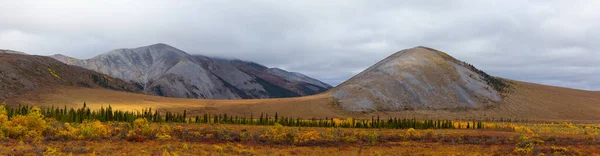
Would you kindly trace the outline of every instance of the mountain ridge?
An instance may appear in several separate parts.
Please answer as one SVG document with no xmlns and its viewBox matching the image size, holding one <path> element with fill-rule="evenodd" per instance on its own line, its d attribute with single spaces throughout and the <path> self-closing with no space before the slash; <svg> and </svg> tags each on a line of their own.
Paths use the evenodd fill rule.
<svg viewBox="0 0 600 156">
<path fill-rule="evenodd" d="M 117 49 L 85 60 L 81 60 L 63 55 L 56 55 L 50 56 L 67 64 L 79 66 L 96 71 L 137 84 L 142 89 L 150 94 L 171 97 L 229 99 L 287 97 L 292 97 L 316 94 L 328 90 L 331 86 L 312 78 L 298 76 L 294 74 L 281 74 L 267 73 L 269 68 L 253 62 L 212 58 L 201 55 L 191 55 L 181 50 L 163 43 L 129 49 L 125 48 Z M 302 83 L 295 81 L 302 80 Z M 287 79 L 287 81 L 279 81 Z"/>
</svg>

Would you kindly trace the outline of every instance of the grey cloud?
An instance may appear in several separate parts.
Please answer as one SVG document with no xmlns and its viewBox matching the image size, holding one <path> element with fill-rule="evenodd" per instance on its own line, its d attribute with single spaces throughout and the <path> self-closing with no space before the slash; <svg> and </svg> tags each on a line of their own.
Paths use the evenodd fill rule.
<svg viewBox="0 0 600 156">
<path fill-rule="evenodd" d="M 470 63 L 491 74 L 511 79 L 590 90 L 600 90 L 599 64 L 600 34 L 600 10 L 596 8 L 600 2 L 591 0 L 522 2 L 514 0 L 500 1 L 470 0 L 440 1 L 417 0 L 401 1 L 375 0 L 369 1 L 347 0 L 321 1 L 312 0 L 298 1 L 278 0 L 222 1 L 105 1 L 91 2 L 90 1 L 0 1 L 0 48 L 18 50 L 33 54 L 48 55 L 59 53 L 80 58 L 88 58 L 113 49 L 138 47 L 155 43 L 166 43 L 193 54 L 248 60 L 274 67 L 303 73 L 334 85 L 342 82 L 371 65 L 397 51 L 421 45 L 442 50 L 457 58 Z"/>
</svg>

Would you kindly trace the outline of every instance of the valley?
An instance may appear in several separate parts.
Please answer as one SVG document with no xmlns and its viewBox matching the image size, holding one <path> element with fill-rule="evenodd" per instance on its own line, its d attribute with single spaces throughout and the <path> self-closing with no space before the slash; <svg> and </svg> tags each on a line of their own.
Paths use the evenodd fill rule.
<svg viewBox="0 0 600 156">
<path fill-rule="evenodd" d="M 292 98 L 233 100 L 199 99 L 168 98 L 141 94 L 127 93 L 102 89 L 63 88 L 48 92 L 25 95 L 15 100 L 24 105 L 39 106 L 54 106 L 61 107 L 65 105 L 69 107 L 80 107 L 85 101 L 89 107 L 96 109 L 110 105 L 116 109 L 136 111 L 140 111 L 145 108 L 149 108 L 180 113 L 184 110 L 193 115 L 200 115 L 204 113 L 224 113 L 249 117 L 252 113 L 256 114 L 265 113 L 273 114 L 277 113 L 288 116 L 306 118 L 319 118 L 332 117 L 345 118 L 349 117 L 358 118 L 369 118 L 373 116 L 428 119 L 460 119 L 507 118 L 546 121 L 564 121 L 587 122 L 599 121 L 600 115 L 600 93 L 514 81 L 512 81 L 514 89 L 503 95 L 506 101 L 492 107 L 477 109 L 453 110 L 414 110 L 391 112 L 370 112 L 366 113 L 345 111 L 332 103 L 333 99 L 328 92 L 316 95 Z"/>
</svg>

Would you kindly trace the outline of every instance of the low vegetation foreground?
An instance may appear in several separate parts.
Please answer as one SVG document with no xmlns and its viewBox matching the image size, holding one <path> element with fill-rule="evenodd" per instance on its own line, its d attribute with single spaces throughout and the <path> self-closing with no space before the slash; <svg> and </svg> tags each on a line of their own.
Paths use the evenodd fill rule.
<svg viewBox="0 0 600 156">
<path fill-rule="evenodd" d="M 8 108 L 3 105 L 0 109 L 0 139 L 3 145 L 0 149 L 1 155 L 163 155 L 544 155 L 595 155 L 600 152 L 600 124 L 546 123 L 535 123 L 505 119 L 492 121 L 448 121 L 404 119 L 391 118 L 387 119 L 374 118 L 370 119 L 294 119 L 278 116 L 268 117 L 264 114 L 258 117 L 234 117 L 223 114 L 188 117 L 183 114 L 155 114 L 148 110 L 144 112 L 124 112 L 105 109 L 93 111 L 85 107 L 77 109 L 24 107 Z"/>
</svg>

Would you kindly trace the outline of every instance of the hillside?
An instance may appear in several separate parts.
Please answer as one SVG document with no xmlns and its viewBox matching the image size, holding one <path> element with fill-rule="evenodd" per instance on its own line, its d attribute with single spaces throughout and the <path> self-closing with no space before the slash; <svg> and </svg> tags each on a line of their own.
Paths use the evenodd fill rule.
<svg viewBox="0 0 600 156">
<path fill-rule="evenodd" d="M 502 101 L 500 90 L 488 82 L 489 76 L 466 63 L 460 61 L 442 52 L 430 48 L 422 47 L 417 47 L 397 52 L 374 65 L 333 89 L 331 94 L 340 101 L 340 106 L 344 109 L 350 111 L 396 111 L 420 109 L 449 109 L 472 108 L 481 108 L 492 106 L 496 103 Z"/>
<path fill-rule="evenodd" d="M 200 55 L 191 55 L 171 46 L 164 44 L 156 44 L 132 49 L 119 49 L 85 60 L 80 60 L 62 55 L 51 56 L 59 61 L 96 71 L 137 84 L 142 89 L 150 94 L 169 97 L 220 99 L 238 99 L 261 98 L 293 97 L 316 94 L 327 90 L 332 87 L 314 79 L 305 76 L 301 77 L 286 71 L 279 71 L 284 74 L 274 74 L 269 72 L 271 69 L 255 63 L 237 60 L 229 60 L 212 58 Z"/>
<path fill-rule="evenodd" d="M 103 74 L 92 71 L 79 67 L 67 65 L 48 57 L 31 55 L 27 55 L 24 53 L 11 51 L 11 53 L 0 53 L 0 101 L 13 101 L 15 97 L 31 92 L 40 93 L 54 90 L 58 88 L 67 87 L 102 88 L 120 91 L 135 92 L 141 92 L 134 86 L 118 79 L 111 78 Z"/>
</svg>

